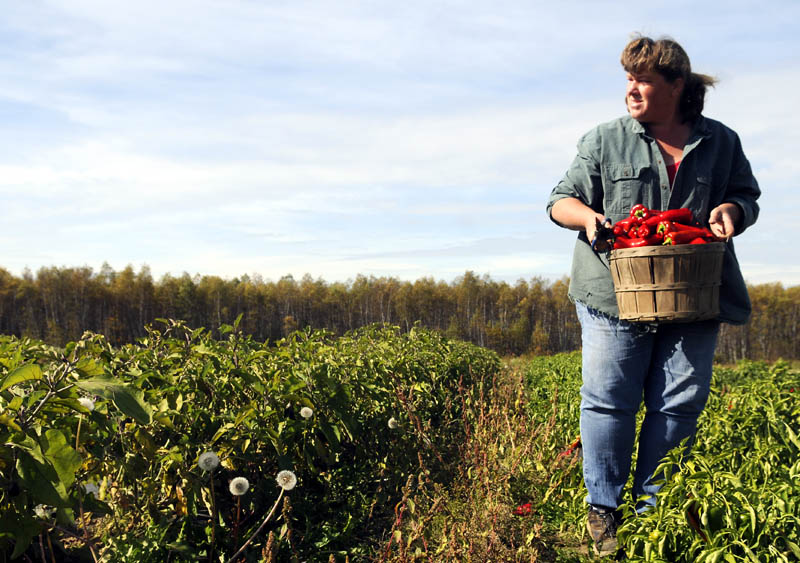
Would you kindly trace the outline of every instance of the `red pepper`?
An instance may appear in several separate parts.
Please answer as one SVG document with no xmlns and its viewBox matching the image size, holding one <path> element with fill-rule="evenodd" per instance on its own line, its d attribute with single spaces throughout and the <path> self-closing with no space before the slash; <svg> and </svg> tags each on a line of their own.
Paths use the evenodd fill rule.
<svg viewBox="0 0 800 563">
<path fill-rule="evenodd" d="M 660 220 L 665 221 L 670 221 L 690 225 L 693 221 L 693 215 L 691 209 L 687 208 L 682 208 L 678 209 L 672 209 L 663 211 L 658 215 Z"/>
<path fill-rule="evenodd" d="M 646 238 L 638 237 L 634 238 L 622 237 L 621 236 L 616 238 L 613 248 L 615 249 L 630 248 L 635 248 L 647 246 L 657 245 L 661 243 L 660 237 L 652 236 Z"/>
<path fill-rule="evenodd" d="M 531 514 L 532 508 L 532 503 L 526 503 L 519 506 L 514 509 L 514 514 L 520 516 L 527 516 Z"/>
<path fill-rule="evenodd" d="M 664 235 L 663 244 L 666 245 L 673 245 L 690 243 L 697 238 L 713 238 L 713 234 L 711 234 L 709 230 L 707 233 L 703 230 L 698 231 L 692 230 L 685 231 L 675 231 L 669 232 Z"/>
<path fill-rule="evenodd" d="M 651 209 L 651 215 L 645 220 L 644 220 L 642 224 L 655 229 L 662 220 L 661 216 L 661 212 L 657 212 Z"/>
<path fill-rule="evenodd" d="M 653 229 L 645 222 L 640 225 L 637 229 L 637 237 L 646 238 L 654 234 Z"/>
<path fill-rule="evenodd" d="M 659 232 L 657 226 L 661 223 L 655 224 L 649 224 L 646 222 L 638 227 L 637 232 L 637 236 L 640 238 L 648 238 L 655 237 L 659 239 L 659 241 L 663 239 L 664 234 L 663 232 Z"/>
<path fill-rule="evenodd" d="M 632 217 L 624 218 L 613 225 L 612 230 L 615 235 L 619 235 L 628 233 L 629 229 L 636 224 L 636 218 Z"/>
<path fill-rule="evenodd" d="M 613 249 L 627 248 L 629 243 L 632 239 L 626 236 L 618 235 L 614 240 Z"/>
<path fill-rule="evenodd" d="M 573 454 L 580 448 L 582 447 L 581 439 L 579 435 L 578 438 L 573 441 L 567 448 L 559 454 L 559 457 L 566 457 Z"/>
<path fill-rule="evenodd" d="M 707 242 L 707 240 L 705 238 L 699 237 L 694 239 L 688 244 L 706 244 Z"/>
<path fill-rule="evenodd" d="M 673 223 L 670 221 L 663 220 L 658 223 L 657 227 L 656 232 L 662 234 L 662 236 L 674 231 Z"/>
<path fill-rule="evenodd" d="M 630 213 L 630 217 L 637 217 L 642 220 L 646 219 L 651 216 L 653 212 L 643 204 L 636 204 L 631 208 Z"/>
<path fill-rule="evenodd" d="M 694 232 L 698 233 L 698 236 L 711 234 L 709 230 L 703 227 L 699 227 L 680 223 L 672 223 L 672 232 Z"/>
</svg>

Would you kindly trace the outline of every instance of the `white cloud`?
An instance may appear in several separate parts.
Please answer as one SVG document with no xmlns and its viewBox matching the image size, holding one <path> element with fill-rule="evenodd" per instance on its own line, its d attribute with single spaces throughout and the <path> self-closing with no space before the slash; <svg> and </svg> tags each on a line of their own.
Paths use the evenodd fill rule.
<svg viewBox="0 0 800 563">
<path fill-rule="evenodd" d="M 793 229 L 791 210 L 800 203 L 792 184 L 800 171 L 792 151 L 798 117 L 764 91 L 778 83 L 780 93 L 798 91 L 800 71 L 796 62 L 766 69 L 757 48 L 775 49 L 775 11 L 787 17 L 799 10 L 790 4 L 767 6 L 747 19 L 747 28 L 765 30 L 739 38 L 745 7 L 735 3 L 727 8 L 716 33 L 692 22 L 712 8 L 692 5 L 692 17 L 651 4 L 634 14 L 610 2 L 568 2 L 576 15 L 565 33 L 562 4 L 544 5 L 506 1 L 489 7 L 461 2 L 378 4 L 364 2 L 268 4 L 253 2 L 140 2 L 113 9 L 94 0 L 72 2 L 29 3 L 7 12 L 0 34 L 8 34 L 1 59 L 0 112 L 12 100 L 14 140 L 0 156 L 0 193 L 7 203 L 5 246 L 13 248 L 4 265 L 18 272 L 24 265 L 149 263 L 155 272 L 184 271 L 237 275 L 258 270 L 275 277 L 281 271 L 342 279 L 361 273 L 457 275 L 467 269 L 512 276 L 512 269 L 567 273 L 574 233 L 558 230 L 544 215 L 545 198 L 571 161 L 578 137 L 593 125 L 621 114 L 623 81 L 617 55 L 629 32 L 677 29 L 699 69 L 717 73 L 724 80 L 709 97 L 708 114 L 737 129 L 764 190 L 762 221 L 773 229 Z M 556 254 L 510 253 L 508 242 L 544 233 Z M 756 243 L 740 245 L 743 262 L 759 250 Z M 728 58 L 718 44 L 724 40 L 738 55 Z M 786 37 L 784 51 L 795 49 L 797 40 Z M 743 236 L 755 242 L 761 224 Z"/>
<path fill-rule="evenodd" d="M 759 284 L 780 282 L 786 287 L 788 287 L 800 285 L 800 266 L 794 265 L 777 265 L 773 263 L 766 263 L 754 261 L 743 261 L 740 265 L 746 282 L 750 284 Z"/>
</svg>

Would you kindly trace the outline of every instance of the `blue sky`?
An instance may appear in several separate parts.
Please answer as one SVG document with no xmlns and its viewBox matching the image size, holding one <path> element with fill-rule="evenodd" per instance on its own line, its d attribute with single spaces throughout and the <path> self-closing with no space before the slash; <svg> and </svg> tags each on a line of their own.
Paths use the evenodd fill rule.
<svg viewBox="0 0 800 563">
<path fill-rule="evenodd" d="M 800 209 L 797 104 L 800 87 L 800 44 L 795 24 L 800 18 L 799 2 L 651 2 L 641 5 L 596 1 L 575 2 L 343 1 L 332 2 L 164 1 L 111 2 L 69 1 L 0 2 L 4 15 L 0 24 L 0 191 L 3 202 L 2 267 L 15 274 L 45 266 L 149 266 L 157 278 L 166 273 L 234 277 L 249 273 L 275 280 L 287 274 L 344 281 L 359 274 L 413 279 L 428 276 L 449 281 L 469 270 L 507 281 L 540 276 L 554 280 L 568 273 L 575 233 L 557 228 L 543 213 L 547 196 L 571 162 L 579 136 L 598 123 L 622 115 L 625 82 L 618 55 L 632 32 L 673 36 L 688 50 L 695 71 L 716 75 L 721 82 L 708 94 L 705 113 L 737 130 L 763 191 L 760 222 L 735 241 L 746 280 L 800 285 L 800 251 L 791 241 Z"/>
</svg>

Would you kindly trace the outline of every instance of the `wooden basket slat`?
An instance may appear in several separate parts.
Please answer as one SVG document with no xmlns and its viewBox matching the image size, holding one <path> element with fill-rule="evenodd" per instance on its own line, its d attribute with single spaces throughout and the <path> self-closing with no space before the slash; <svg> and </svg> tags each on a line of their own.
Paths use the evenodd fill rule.
<svg viewBox="0 0 800 563">
<path fill-rule="evenodd" d="M 621 319 L 640 322 L 684 322 L 714 318 L 718 315 L 719 288 L 725 247 L 724 243 L 711 243 L 703 245 L 660 246 L 631 249 L 612 250 L 609 262 Z"/>
</svg>

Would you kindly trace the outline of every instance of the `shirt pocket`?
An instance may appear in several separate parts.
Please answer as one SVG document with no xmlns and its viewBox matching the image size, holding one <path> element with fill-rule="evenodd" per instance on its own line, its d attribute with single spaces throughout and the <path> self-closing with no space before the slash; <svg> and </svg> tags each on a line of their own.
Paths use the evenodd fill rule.
<svg viewBox="0 0 800 563">
<path fill-rule="evenodd" d="M 706 223 L 711 209 L 717 206 L 722 202 L 724 195 L 724 190 L 715 182 L 715 178 L 710 171 L 702 170 L 698 170 L 687 202 L 685 206 L 690 208 L 697 219 L 703 223 Z"/>
<path fill-rule="evenodd" d="M 649 207 L 652 206 L 652 198 L 646 193 L 649 183 L 650 167 L 629 163 L 609 163 L 602 166 L 604 194 L 604 211 L 606 215 L 627 215 L 634 203 L 643 203 Z"/>
</svg>

